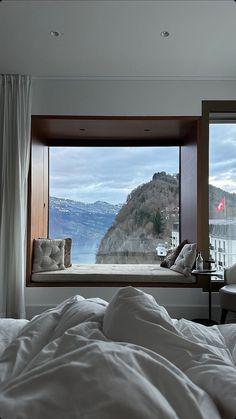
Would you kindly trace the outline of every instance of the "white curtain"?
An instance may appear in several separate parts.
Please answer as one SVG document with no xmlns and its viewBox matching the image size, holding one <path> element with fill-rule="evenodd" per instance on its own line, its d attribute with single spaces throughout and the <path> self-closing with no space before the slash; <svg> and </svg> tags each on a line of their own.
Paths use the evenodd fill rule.
<svg viewBox="0 0 236 419">
<path fill-rule="evenodd" d="M 30 148 L 31 95 L 31 77 L 20 75 L 0 75 L 0 317 L 25 318 L 25 305 L 24 294 L 26 270 L 26 238 L 27 216 L 27 182 L 29 166 Z"/>
</svg>

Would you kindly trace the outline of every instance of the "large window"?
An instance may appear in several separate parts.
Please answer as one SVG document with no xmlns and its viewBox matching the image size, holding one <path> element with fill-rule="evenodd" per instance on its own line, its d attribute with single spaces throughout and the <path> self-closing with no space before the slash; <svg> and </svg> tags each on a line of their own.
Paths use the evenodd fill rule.
<svg viewBox="0 0 236 419">
<path fill-rule="evenodd" d="M 32 274 L 33 248 L 34 238 L 72 238 L 72 263 L 90 265 L 82 268 L 94 274 L 94 278 L 80 282 L 80 286 L 118 286 L 124 284 L 124 279 L 130 270 L 127 264 L 158 264 L 170 248 L 176 247 L 181 239 L 194 243 L 199 239 L 197 217 L 200 206 L 197 199 L 198 147 L 200 124 L 200 117 L 171 117 L 71 116 L 32 116 L 31 134 L 32 140 L 29 185 L 27 268 L 27 286 L 49 286 L 49 282 L 34 282 Z M 96 272 L 101 270 L 99 263 L 126 264 L 119 275 L 112 274 L 107 277 L 107 272 L 98 276 Z M 137 276 L 137 282 L 146 286 L 153 286 L 153 281 L 148 272 L 141 279 Z M 74 286 L 74 282 L 55 280 L 51 281 L 50 286 Z M 155 281 L 155 286 L 163 286 L 161 282 Z"/>
<path fill-rule="evenodd" d="M 112 263 L 158 263 L 166 254 L 169 249 L 177 246 L 179 242 L 179 147 L 85 147 L 49 147 L 49 238 L 72 237 L 72 263 L 77 264 Z"/>
<path fill-rule="evenodd" d="M 214 122 L 210 124 L 209 137 L 209 230 L 209 236 L 210 256 L 215 260 L 216 266 L 219 270 L 236 262 L 236 123 L 232 119 L 232 115 L 230 121 L 226 119 L 227 115 L 222 119 L 222 113 Z"/>
</svg>

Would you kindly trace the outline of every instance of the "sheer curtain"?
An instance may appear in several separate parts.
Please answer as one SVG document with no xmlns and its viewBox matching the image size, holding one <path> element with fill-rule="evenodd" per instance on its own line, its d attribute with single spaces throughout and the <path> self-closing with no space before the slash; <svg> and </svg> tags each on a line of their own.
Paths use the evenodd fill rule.
<svg viewBox="0 0 236 419">
<path fill-rule="evenodd" d="M 24 291 L 26 264 L 26 233 L 27 211 L 27 182 L 29 166 L 30 146 L 31 97 L 31 77 L 20 75 L 0 75 L 0 316 L 19 318 L 25 317 L 25 310 Z"/>
</svg>

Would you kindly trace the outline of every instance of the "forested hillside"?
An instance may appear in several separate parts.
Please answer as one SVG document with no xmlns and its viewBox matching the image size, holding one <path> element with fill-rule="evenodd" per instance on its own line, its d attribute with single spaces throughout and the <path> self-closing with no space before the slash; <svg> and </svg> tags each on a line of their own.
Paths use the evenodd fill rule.
<svg viewBox="0 0 236 419">
<path fill-rule="evenodd" d="M 157 260 L 156 253 L 156 247 L 159 242 L 166 242 L 170 243 L 171 234 L 174 222 L 178 222 L 179 218 L 179 181 L 178 176 L 172 176 L 164 172 L 154 173 L 151 181 L 139 186 L 131 192 L 115 219 L 112 225 L 107 232 L 101 242 L 97 254 L 96 263 L 151 263 Z"/>
<path fill-rule="evenodd" d="M 171 244 L 171 236 L 174 223 L 179 222 L 179 182 L 178 175 L 174 176 L 164 172 L 154 173 L 152 181 L 141 185 L 137 188 L 128 196 L 126 204 L 121 208 L 112 225 L 101 241 L 97 254 L 96 263 L 155 263 L 158 259 L 156 252 L 156 247 L 159 242 Z M 222 189 L 209 185 L 209 214 L 211 219 L 236 219 L 236 194 L 227 192 Z M 223 202 L 223 208 L 218 206 Z"/>
</svg>

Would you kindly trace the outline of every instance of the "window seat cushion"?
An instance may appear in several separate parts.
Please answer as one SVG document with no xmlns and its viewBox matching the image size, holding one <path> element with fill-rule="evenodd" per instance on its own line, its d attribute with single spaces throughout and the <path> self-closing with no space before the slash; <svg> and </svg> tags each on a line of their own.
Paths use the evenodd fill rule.
<svg viewBox="0 0 236 419">
<path fill-rule="evenodd" d="M 32 282 L 144 282 L 163 283 L 167 282 L 174 283 L 196 283 L 196 277 L 194 276 L 187 277 L 182 274 L 160 266 L 155 264 L 142 264 L 138 265 L 132 264 L 92 264 L 90 265 L 73 265 L 70 267 L 60 271 L 56 271 L 33 273 L 31 278 Z"/>
<path fill-rule="evenodd" d="M 65 240 L 60 240 L 62 239 L 56 240 L 57 239 L 50 240 L 42 238 L 34 239 L 33 246 L 33 273 L 53 271 L 54 272 L 60 270 L 65 270 L 64 262 L 64 258 Z"/>
</svg>

